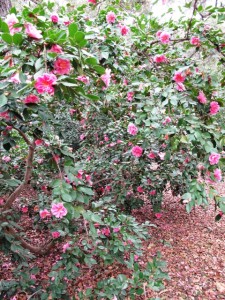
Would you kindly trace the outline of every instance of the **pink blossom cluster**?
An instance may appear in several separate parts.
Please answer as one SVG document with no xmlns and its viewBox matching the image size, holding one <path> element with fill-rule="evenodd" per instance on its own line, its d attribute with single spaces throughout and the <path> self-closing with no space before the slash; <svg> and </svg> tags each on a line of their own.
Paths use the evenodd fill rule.
<svg viewBox="0 0 225 300">
<path fill-rule="evenodd" d="M 197 98 L 201 104 L 205 104 L 207 101 L 207 99 L 203 91 L 199 91 L 199 94 Z"/>
<path fill-rule="evenodd" d="M 157 38 L 159 38 L 159 40 L 160 40 L 162 44 L 168 44 L 170 40 L 170 36 L 171 37 L 169 33 L 168 32 L 159 30 L 156 34 Z"/>
<path fill-rule="evenodd" d="M 218 113 L 220 109 L 220 107 L 218 103 L 219 102 L 213 101 L 210 103 L 210 115 L 214 115 Z"/>
<path fill-rule="evenodd" d="M 34 25 L 30 23 L 27 23 L 23 26 L 25 26 L 25 33 L 30 37 L 36 39 L 42 39 L 43 37 L 40 30 L 37 29 Z"/>
<path fill-rule="evenodd" d="M 20 27 L 14 28 L 14 25 L 18 23 L 19 23 L 19 21 L 15 15 L 14 13 L 9 15 L 8 15 L 5 20 L 5 24 L 6 22 L 9 28 L 10 34 L 12 35 L 18 32 L 20 32 L 22 28 Z"/>
<path fill-rule="evenodd" d="M 183 83 L 185 80 L 185 75 L 183 75 L 181 71 L 176 71 L 173 77 L 173 80 L 178 84 Z"/>
<path fill-rule="evenodd" d="M 168 61 L 165 55 L 163 54 L 158 54 L 154 56 L 153 61 L 156 63 L 164 63 Z"/>
<path fill-rule="evenodd" d="M 40 102 L 40 100 L 36 95 L 32 94 L 30 95 L 28 95 L 23 101 L 24 104 L 36 104 Z"/>
<path fill-rule="evenodd" d="M 211 153 L 209 157 L 209 161 L 210 165 L 213 165 L 218 164 L 219 161 L 221 156 L 220 155 L 220 154 L 214 152 L 212 153 Z"/>
<path fill-rule="evenodd" d="M 71 64 L 69 60 L 67 59 L 57 58 L 57 59 L 54 63 L 54 71 L 56 74 L 63 75 L 69 74 L 71 69 Z"/>
<path fill-rule="evenodd" d="M 140 146 L 134 146 L 131 150 L 132 155 L 138 158 L 142 156 L 143 150 Z"/>
<path fill-rule="evenodd" d="M 194 37 L 191 37 L 190 42 L 191 44 L 197 47 L 199 47 L 201 45 L 200 40 L 200 38 L 196 36 L 192 36 Z"/>
<path fill-rule="evenodd" d="M 47 93 L 51 95 L 55 94 L 54 93 L 54 89 L 53 85 L 57 84 L 56 83 L 57 78 L 56 77 L 54 74 L 45 73 L 36 79 L 35 85 L 34 85 L 38 93 L 43 94 L 43 93 Z"/>
<path fill-rule="evenodd" d="M 138 132 L 138 128 L 132 123 L 131 122 L 128 126 L 128 130 L 127 128 L 128 133 L 132 135 L 136 135 Z"/>
<path fill-rule="evenodd" d="M 111 11 L 107 13 L 106 18 L 107 23 L 110 24 L 114 23 L 116 19 L 116 16 L 114 12 Z"/>
</svg>

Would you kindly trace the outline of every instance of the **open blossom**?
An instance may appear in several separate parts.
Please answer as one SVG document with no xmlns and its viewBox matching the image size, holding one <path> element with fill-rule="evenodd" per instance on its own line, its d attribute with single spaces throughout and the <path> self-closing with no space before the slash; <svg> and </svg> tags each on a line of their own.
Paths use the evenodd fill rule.
<svg viewBox="0 0 225 300">
<path fill-rule="evenodd" d="M 71 67 L 70 60 L 59 58 L 54 62 L 54 70 L 56 74 L 62 75 L 69 74 L 71 69 Z"/>
<path fill-rule="evenodd" d="M 120 26 L 120 31 L 122 36 L 126 36 L 129 32 L 129 28 L 125 25 L 121 25 L 123 26 Z"/>
<path fill-rule="evenodd" d="M 138 131 L 138 128 L 132 123 L 131 122 L 128 126 L 128 130 L 127 128 L 128 133 L 132 135 L 136 135 Z"/>
<path fill-rule="evenodd" d="M 35 140 L 35 145 L 37 146 L 41 146 L 43 144 L 43 140 L 39 139 Z"/>
<path fill-rule="evenodd" d="M 200 40 L 199 37 L 193 36 L 192 38 L 191 36 L 190 42 L 191 44 L 196 46 L 199 47 L 201 43 L 200 44 Z"/>
<path fill-rule="evenodd" d="M 78 80 L 82 82 L 87 85 L 88 84 L 90 83 L 89 77 L 88 77 L 84 75 L 81 75 L 77 77 L 77 81 Z"/>
<path fill-rule="evenodd" d="M 170 34 L 168 32 L 162 31 L 163 32 L 158 33 L 160 32 L 157 32 L 157 36 L 160 40 L 162 44 L 168 44 L 170 40 Z"/>
<path fill-rule="evenodd" d="M 8 15 L 5 20 L 5 21 L 7 24 L 9 28 L 10 34 L 12 35 L 16 33 L 17 32 L 21 31 L 22 28 L 21 27 L 15 28 L 14 27 L 15 24 L 19 23 L 19 21 L 15 15 L 14 13 L 9 15 Z"/>
<path fill-rule="evenodd" d="M 41 209 L 39 213 L 41 218 L 42 219 L 46 218 L 51 217 L 51 213 L 46 209 L 42 210 Z"/>
<path fill-rule="evenodd" d="M 0 118 L 7 119 L 5 120 L 10 120 L 9 112 L 7 111 L 3 112 L 0 112 Z"/>
<path fill-rule="evenodd" d="M 139 186 L 137 188 L 137 192 L 141 193 L 145 192 L 144 191 L 143 187 Z"/>
<path fill-rule="evenodd" d="M 184 82 L 185 80 L 185 76 L 181 74 L 183 73 L 179 71 L 176 71 L 173 77 L 173 79 L 175 82 L 179 84 Z"/>
<path fill-rule="evenodd" d="M 165 158 L 166 153 L 162 152 L 159 152 L 158 155 L 162 161 L 163 159 L 164 161 L 164 156 Z"/>
<path fill-rule="evenodd" d="M 110 72 L 111 74 L 111 70 L 107 68 L 105 71 L 105 74 L 101 75 L 101 79 L 104 83 L 106 87 L 109 87 L 111 78 Z"/>
<path fill-rule="evenodd" d="M 153 196 L 154 195 L 156 194 L 156 190 L 153 190 L 148 193 Z"/>
<path fill-rule="evenodd" d="M 37 29 L 34 25 L 30 23 L 27 23 L 23 26 L 25 26 L 25 33 L 30 37 L 36 39 L 41 39 L 43 37 L 40 30 Z"/>
<path fill-rule="evenodd" d="M 97 4 L 97 1 L 95 0 L 88 0 L 88 3 Z"/>
<path fill-rule="evenodd" d="M 13 83 L 17 84 L 21 83 L 21 81 L 19 77 L 19 73 L 16 73 L 12 75 L 8 81 Z"/>
<path fill-rule="evenodd" d="M 105 228 L 101 229 L 101 234 L 102 234 L 108 237 L 110 236 L 110 229 L 108 228 Z"/>
<path fill-rule="evenodd" d="M 205 94 L 204 95 L 203 91 L 199 91 L 199 94 L 197 98 L 201 104 L 205 104 L 207 101 Z"/>
<path fill-rule="evenodd" d="M 217 169 L 214 170 L 214 176 L 217 181 L 221 181 L 222 179 L 222 174 L 221 170 L 217 168 Z"/>
<path fill-rule="evenodd" d="M 131 91 L 127 93 L 127 99 L 129 102 L 133 100 L 134 94 L 135 93 Z"/>
<path fill-rule="evenodd" d="M 176 88 L 177 90 L 181 92 L 186 90 L 186 89 L 183 83 L 177 83 Z"/>
<path fill-rule="evenodd" d="M 32 95 L 28 95 L 23 101 L 24 104 L 36 104 L 40 102 L 40 100 L 36 95 L 30 94 Z"/>
<path fill-rule="evenodd" d="M 11 161 L 11 160 L 10 156 L 3 156 L 2 159 L 2 161 L 6 162 L 6 163 L 10 161 Z"/>
<path fill-rule="evenodd" d="M 158 219 L 160 219 L 161 218 L 163 214 L 161 213 L 155 213 L 155 217 Z"/>
<path fill-rule="evenodd" d="M 165 125 L 171 122 L 172 121 L 170 117 L 168 115 L 163 122 L 163 125 Z"/>
<path fill-rule="evenodd" d="M 210 165 L 213 165 L 218 164 L 220 158 L 220 154 L 216 153 L 212 152 L 214 153 L 211 153 L 209 157 L 209 161 Z"/>
<path fill-rule="evenodd" d="M 48 51 L 50 52 L 62 54 L 63 52 L 62 47 L 56 44 L 52 45 L 52 46 Z"/>
<path fill-rule="evenodd" d="M 147 157 L 151 159 L 155 159 L 156 158 L 156 154 L 155 156 L 154 152 L 151 151 L 147 156 Z"/>
<path fill-rule="evenodd" d="M 53 233 L 52 231 L 52 236 L 53 238 L 57 238 L 60 237 L 60 233 L 58 231 L 54 231 Z"/>
<path fill-rule="evenodd" d="M 153 59 L 155 61 L 153 62 L 159 63 L 163 63 L 168 61 L 165 55 L 163 54 L 160 55 L 160 54 L 156 55 L 155 55 Z"/>
<path fill-rule="evenodd" d="M 113 23 L 114 23 L 116 19 L 116 16 L 114 12 L 111 11 L 107 13 L 106 18 L 107 23 L 110 23 L 108 24 Z"/>
<path fill-rule="evenodd" d="M 61 218 L 67 215 L 67 210 L 64 206 L 63 203 L 53 203 L 51 209 L 52 216 L 53 215 L 57 218 Z"/>
<path fill-rule="evenodd" d="M 58 14 L 54 13 L 56 14 L 52 14 L 51 17 L 51 21 L 54 23 L 58 23 L 59 22 L 59 18 Z"/>
<path fill-rule="evenodd" d="M 70 246 L 70 244 L 68 242 L 64 244 L 62 248 L 63 253 L 67 252 L 66 251 Z"/>
<path fill-rule="evenodd" d="M 143 153 L 143 149 L 139 146 L 134 146 L 131 150 L 132 155 L 133 155 L 138 158 L 141 157 L 142 153 Z"/>
<path fill-rule="evenodd" d="M 213 101 L 210 103 L 210 114 L 213 115 L 217 114 L 220 109 L 220 107 L 218 103 L 219 102 Z"/>
<path fill-rule="evenodd" d="M 57 78 L 56 77 L 54 74 L 44 73 L 44 74 L 37 78 L 37 79 L 34 86 L 37 90 L 37 92 L 41 94 L 46 93 L 53 95 L 54 93 L 54 89 L 53 85 L 57 84 L 56 83 Z"/>
</svg>

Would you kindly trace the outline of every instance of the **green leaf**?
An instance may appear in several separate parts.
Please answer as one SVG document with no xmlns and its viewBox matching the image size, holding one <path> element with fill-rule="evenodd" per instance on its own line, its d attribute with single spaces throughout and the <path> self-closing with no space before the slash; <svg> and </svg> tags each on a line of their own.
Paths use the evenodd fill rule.
<svg viewBox="0 0 225 300">
<path fill-rule="evenodd" d="M 13 37 L 8 33 L 3 33 L 2 36 L 2 40 L 9 44 L 12 44 L 13 42 Z"/>
<path fill-rule="evenodd" d="M 93 65 L 93 66 L 98 65 L 97 59 L 95 58 L 87 58 L 85 62 L 86 64 Z"/>
<path fill-rule="evenodd" d="M 13 43 L 16 45 L 21 45 L 23 41 L 23 39 L 22 34 L 18 33 L 17 33 L 13 35 Z"/>
<path fill-rule="evenodd" d="M 82 41 L 82 39 L 83 41 L 85 37 L 85 33 L 81 31 L 77 31 L 74 36 L 74 40 L 78 43 Z"/>
<path fill-rule="evenodd" d="M 8 23 L 2 22 L 1 23 L 1 28 L 0 26 L 1 31 L 5 33 L 9 33 L 9 28 L 7 24 Z"/>
<path fill-rule="evenodd" d="M 101 75 L 104 74 L 105 74 L 105 68 L 102 67 L 98 65 L 94 66 L 93 67 L 93 68 L 97 73 Z"/>
<path fill-rule="evenodd" d="M 7 104 L 7 100 L 8 102 L 7 97 L 3 94 L 1 95 L 0 96 L 0 107 L 5 106 L 3 105 Z"/>
<path fill-rule="evenodd" d="M 77 189 L 78 191 L 83 192 L 83 193 L 91 196 L 95 194 L 94 193 L 92 189 L 91 188 L 79 186 Z"/>
<path fill-rule="evenodd" d="M 70 194 L 63 192 L 61 195 L 63 200 L 67 202 L 72 202 L 73 200 Z"/>
<path fill-rule="evenodd" d="M 69 33 L 69 35 L 72 39 L 74 37 L 76 32 L 78 31 L 78 27 L 77 24 L 73 23 L 69 25 L 68 27 Z"/>
</svg>

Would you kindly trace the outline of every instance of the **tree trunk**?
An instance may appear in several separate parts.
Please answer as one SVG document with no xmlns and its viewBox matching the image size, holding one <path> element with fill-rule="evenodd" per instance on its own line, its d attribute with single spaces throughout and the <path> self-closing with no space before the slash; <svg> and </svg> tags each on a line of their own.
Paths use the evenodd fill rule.
<svg viewBox="0 0 225 300">
<path fill-rule="evenodd" d="M 0 16 L 3 17 L 7 15 L 11 7 L 12 7 L 11 0 L 0 0 Z"/>
</svg>

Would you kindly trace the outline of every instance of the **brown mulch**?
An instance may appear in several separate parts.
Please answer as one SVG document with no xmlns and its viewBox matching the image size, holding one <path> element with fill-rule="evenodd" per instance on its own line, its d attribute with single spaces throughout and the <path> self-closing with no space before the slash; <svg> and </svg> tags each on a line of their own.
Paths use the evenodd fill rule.
<svg viewBox="0 0 225 300">
<path fill-rule="evenodd" d="M 141 297 L 136 299 L 149 299 L 152 297 L 159 297 L 163 300 L 208 300 L 225 299 L 225 238 L 224 234 L 225 222 L 225 215 L 219 222 L 215 222 L 215 217 L 216 213 L 212 204 L 206 209 L 198 207 L 189 214 L 186 213 L 185 208 L 180 202 L 178 198 L 174 197 L 168 192 L 165 196 L 162 218 L 156 219 L 151 209 L 150 205 L 147 204 L 142 208 L 133 212 L 133 215 L 141 222 L 148 220 L 157 226 L 156 228 L 150 227 L 151 238 L 144 242 L 143 250 L 144 254 L 143 260 L 143 264 L 153 258 L 158 251 L 161 252 L 163 260 L 167 261 L 167 270 L 171 279 L 165 282 L 165 289 L 159 292 L 154 292 L 147 289 L 145 298 Z M 60 258 L 62 244 L 57 243 L 46 257 L 38 257 L 29 264 L 32 266 L 38 266 L 41 271 L 36 276 L 36 282 L 45 285 L 48 279 L 48 274 L 56 260 Z M 120 265 L 116 264 L 105 268 L 102 266 L 101 276 L 93 277 L 93 270 L 87 270 L 85 275 L 79 279 L 77 287 L 81 289 L 91 284 L 98 280 L 107 276 L 115 276 L 122 271 Z M 47 232 L 37 232 L 31 228 L 30 220 L 28 214 L 24 214 L 22 224 L 37 245 L 41 243 L 47 238 Z M 7 257 L 1 254 L 0 278 L 8 281 L 12 278 L 12 270 L 16 267 Z M 217 184 L 217 188 L 221 194 L 225 195 L 225 183 Z M 34 193 L 30 191 L 24 193 L 23 198 L 35 197 Z M 128 276 L 129 271 L 124 270 Z M 101 270 L 101 265 L 97 267 Z"/>
</svg>

